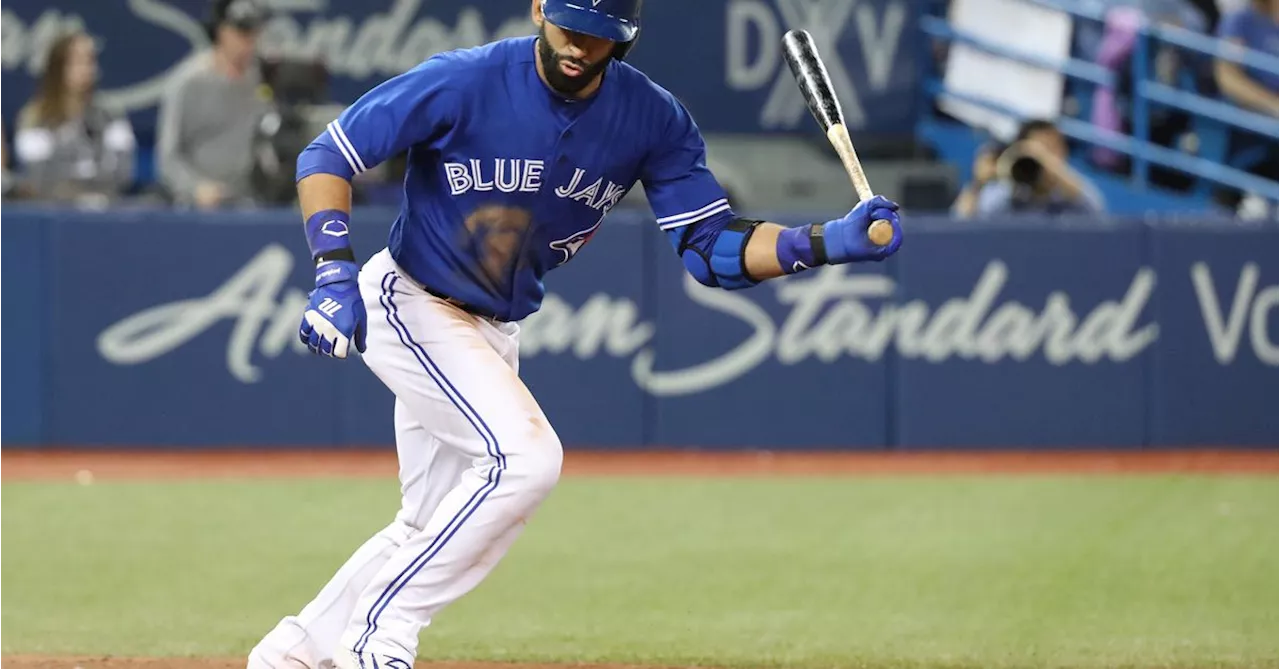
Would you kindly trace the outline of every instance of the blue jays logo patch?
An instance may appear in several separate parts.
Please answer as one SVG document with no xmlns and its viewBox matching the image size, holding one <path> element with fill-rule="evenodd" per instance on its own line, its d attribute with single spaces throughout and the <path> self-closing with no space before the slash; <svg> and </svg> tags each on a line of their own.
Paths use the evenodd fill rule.
<svg viewBox="0 0 1280 669">
<path fill-rule="evenodd" d="M 572 235 L 566 238 L 554 241 L 549 244 L 551 248 L 561 252 L 562 257 L 557 264 L 557 266 L 565 264 L 586 244 L 599 228 L 604 219 L 604 215 L 592 226 L 584 230 L 576 232 Z"/>
</svg>

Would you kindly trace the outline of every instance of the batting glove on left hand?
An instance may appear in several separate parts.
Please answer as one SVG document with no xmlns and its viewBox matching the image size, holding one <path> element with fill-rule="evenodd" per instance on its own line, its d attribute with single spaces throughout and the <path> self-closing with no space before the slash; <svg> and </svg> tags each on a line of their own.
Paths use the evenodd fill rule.
<svg viewBox="0 0 1280 669">
<path fill-rule="evenodd" d="M 352 261 L 332 261 L 320 264 L 316 270 L 316 289 L 311 292 L 308 307 L 304 314 L 300 328 L 300 338 L 313 353 L 330 357 L 347 358 L 352 341 L 361 354 L 365 351 L 367 313 L 358 286 L 358 266 Z"/>
<path fill-rule="evenodd" d="M 824 223 L 825 250 L 830 264 L 871 261 L 878 262 L 894 254 L 902 244 L 903 236 L 898 209 L 898 204 L 882 196 L 876 195 L 856 205 L 845 217 Z M 868 229 L 874 220 L 886 220 L 892 225 L 893 235 L 889 243 L 883 246 L 877 246 L 868 239 Z"/>
</svg>

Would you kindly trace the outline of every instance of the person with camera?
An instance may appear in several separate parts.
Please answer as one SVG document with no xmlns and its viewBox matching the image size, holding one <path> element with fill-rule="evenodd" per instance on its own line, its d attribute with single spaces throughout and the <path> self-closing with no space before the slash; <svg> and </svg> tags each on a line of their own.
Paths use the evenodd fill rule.
<svg viewBox="0 0 1280 669">
<path fill-rule="evenodd" d="M 977 197 L 976 214 L 984 216 L 998 214 L 1021 213 L 1061 214 L 1066 213 L 1104 213 L 1105 201 L 1095 185 L 1068 164 L 1066 139 L 1052 122 L 1032 119 L 1022 125 L 1014 142 L 1000 153 L 995 165 L 995 177 L 983 186 Z"/>
<path fill-rule="evenodd" d="M 975 215 L 978 205 L 978 197 L 986 185 L 994 180 L 997 176 L 996 165 L 1001 152 L 1004 148 L 1004 144 L 994 141 L 989 141 L 980 146 L 976 152 L 971 170 L 972 176 L 968 183 L 961 189 L 953 203 L 950 212 L 952 216 L 959 218 L 969 218 Z"/>
</svg>

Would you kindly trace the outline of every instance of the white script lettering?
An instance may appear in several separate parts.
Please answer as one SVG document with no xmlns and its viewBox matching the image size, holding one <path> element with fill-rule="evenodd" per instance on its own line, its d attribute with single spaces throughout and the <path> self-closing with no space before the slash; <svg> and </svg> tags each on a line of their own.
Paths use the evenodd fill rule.
<svg viewBox="0 0 1280 669">
<path fill-rule="evenodd" d="M 300 58 L 321 58 L 335 76 L 359 79 L 392 76 L 411 69 L 432 55 L 457 48 L 466 48 L 508 37 L 527 35 L 532 31 L 527 15 L 514 12 L 491 31 L 485 29 L 481 2 L 464 6 L 458 11 L 455 25 L 451 27 L 438 18 L 420 15 L 423 0 L 395 0 L 386 11 L 357 16 L 329 11 L 331 4 L 320 0 L 273 0 L 278 4 L 288 4 L 287 11 L 277 11 L 276 16 L 265 26 L 260 41 L 269 53 Z M 318 13 L 304 24 L 298 15 L 308 11 Z"/>
<path fill-rule="evenodd" d="M 264 27 L 259 43 L 263 56 L 322 61 L 334 78 L 382 79 L 405 72 L 435 54 L 458 48 L 472 47 L 501 39 L 531 34 L 527 13 L 512 12 L 489 31 L 479 2 L 461 7 L 452 26 L 439 18 L 423 15 L 423 0 L 394 0 L 384 12 L 345 11 L 327 0 L 266 0 L 274 16 Z M 110 20 L 116 23 L 136 22 L 165 31 L 186 43 L 180 52 L 164 54 L 164 67 L 138 80 L 98 90 L 102 103 L 128 112 L 151 107 L 160 100 L 170 77 L 185 63 L 188 56 L 209 45 L 199 14 L 194 15 L 175 0 L 123 0 L 124 12 Z M 81 15 L 47 8 L 29 23 L 7 8 L 3 10 L 3 34 L 0 44 L 5 71 L 22 67 L 33 77 L 42 72 L 50 44 L 67 30 L 85 28 L 100 39 L 100 46 L 109 52 L 129 48 L 127 37 L 102 37 L 100 33 L 113 34 L 100 18 L 95 25 L 86 25 Z"/>
<path fill-rule="evenodd" d="M 1231 364 L 1236 357 L 1245 324 L 1248 319 L 1251 347 L 1256 357 L 1266 365 L 1276 366 L 1280 357 L 1280 343 L 1271 340 L 1268 335 L 1269 324 L 1275 322 L 1271 315 L 1280 303 L 1280 287 L 1272 285 L 1256 292 L 1260 271 L 1255 263 L 1246 263 L 1241 270 L 1229 311 L 1224 319 L 1211 271 L 1205 262 L 1197 262 L 1191 267 L 1191 278 L 1215 358 L 1222 365 Z"/>
<path fill-rule="evenodd" d="M 987 364 L 1041 357 L 1052 365 L 1118 363 L 1133 360 L 1158 339 L 1158 325 L 1141 322 L 1157 282 L 1153 269 L 1139 268 L 1123 294 L 1080 310 L 1063 290 L 1050 291 L 1039 306 L 1001 297 L 1011 278 L 1007 265 L 992 259 L 966 293 L 932 305 L 922 300 L 892 301 L 898 288 L 891 277 L 851 273 L 845 266 L 833 266 L 777 281 L 752 294 L 707 288 L 685 275 L 683 289 L 693 303 L 738 322 L 734 329 L 745 334 L 717 350 L 694 349 L 694 362 L 664 369 L 655 345 L 656 325 L 643 319 L 640 305 L 632 298 L 595 293 L 577 307 L 553 293 L 545 296 L 541 309 L 521 323 L 521 357 L 569 354 L 583 361 L 602 356 L 630 360 L 632 378 L 642 390 L 658 396 L 673 396 L 704 392 L 728 384 L 771 360 L 784 365 L 851 358 L 874 362 L 894 353 L 904 359 L 938 363 L 957 358 Z M 267 359 L 279 356 L 291 340 L 297 353 L 307 352 L 295 334 L 308 297 L 302 290 L 285 286 L 292 269 L 292 255 L 281 245 L 272 243 L 209 295 L 152 307 L 125 318 L 105 329 L 96 340 L 100 355 L 117 365 L 139 364 L 154 360 L 195 339 L 226 318 L 234 321 L 225 358 L 232 377 L 247 383 L 260 380 L 262 371 L 251 362 L 254 352 Z M 1257 269 L 1246 265 L 1230 311 L 1223 317 L 1206 267 L 1197 264 L 1192 275 L 1220 361 L 1230 343 L 1240 339 L 1247 318 L 1252 317 L 1251 336 L 1261 359 L 1275 365 L 1275 343 L 1268 338 L 1266 320 L 1276 313 L 1278 295 L 1274 286 L 1256 291 Z M 780 314 L 764 307 L 770 295 L 787 310 Z"/>
<path fill-rule="evenodd" d="M 296 333 L 308 301 L 307 294 L 295 288 L 284 289 L 293 264 L 292 254 L 283 245 L 273 244 L 264 248 L 238 272 L 206 297 L 186 299 L 149 308 L 125 318 L 102 331 L 97 339 L 97 349 L 104 359 L 118 365 L 141 364 L 158 358 L 194 339 L 223 319 L 234 318 L 235 322 L 226 350 L 226 366 L 233 377 L 245 384 L 261 380 L 261 370 L 251 362 L 254 340 L 258 341 L 260 354 L 275 359 L 291 341 L 295 351 L 301 353 L 307 350 Z"/>
<path fill-rule="evenodd" d="M 1158 338 L 1157 324 L 1136 325 L 1156 285 L 1153 270 L 1139 269 L 1122 300 L 1102 302 L 1081 318 L 1070 308 L 1067 294 L 1054 290 L 1039 311 L 1014 301 L 992 306 L 1008 278 L 1008 267 L 996 259 L 988 264 L 968 297 L 951 298 L 934 310 L 918 299 L 899 305 L 885 302 L 875 311 L 866 300 L 889 298 L 895 286 L 887 277 L 845 274 L 844 266 L 827 267 L 805 279 L 777 282 L 778 301 L 792 308 L 780 327 L 744 294 L 706 289 L 687 277 L 686 292 L 698 303 L 741 320 L 752 328 L 752 336 L 717 358 L 688 369 L 655 372 L 653 351 L 639 351 L 633 363 L 633 376 L 642 387 L 658 396 L 703 391 L 735 380 L 773 355 L 782 364 L 796 364 L 813 356 L 827 363 L 843 355 L 870 361 L 881 360 L 892 343 L 902 358 L 942 362 L 953 357 L 992 363 L 1008 358 L 1024 362 L 1039 350 L 1050 363 L 1059 366 L 1074 362 L 1094 364 L 1105 358 L 1115 363 L 1131 360 Z"/>
</svg>

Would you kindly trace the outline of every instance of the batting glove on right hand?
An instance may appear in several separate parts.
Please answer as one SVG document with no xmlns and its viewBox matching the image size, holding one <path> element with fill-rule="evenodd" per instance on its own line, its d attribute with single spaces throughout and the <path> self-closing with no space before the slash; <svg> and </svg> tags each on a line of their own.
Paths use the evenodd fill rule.
<svg viewBox="0 0 1280 669">
<path fill-rule="evenodd" d="M 358 267 L 355 262 L 345 261 L 322 262 L 316 269 L 316 289 L 310 293 L 310 300 L 300 327 L 300 338 L 314 354 L 345 359 L 353 341 L 358 352 L 364 353 L 365 349 L 367 314 L 358 286 Z"/>
<path fill-rule="evenodd" d="M 902 244 L 903 234 L 898 213 L 899 205 L 883 196 L 876 195 L 858 204 L 845 217 L 824 223 L 823 236 L 829 265 L 865 261 L 881 261 L 895 253 Z M 890 241 L 883 246 L 877 246 L 867 237 L 872 221 L 886 220 L 892 225 L 893 235 Z"/>
</svg>

